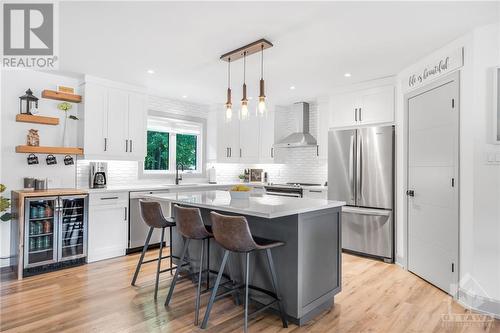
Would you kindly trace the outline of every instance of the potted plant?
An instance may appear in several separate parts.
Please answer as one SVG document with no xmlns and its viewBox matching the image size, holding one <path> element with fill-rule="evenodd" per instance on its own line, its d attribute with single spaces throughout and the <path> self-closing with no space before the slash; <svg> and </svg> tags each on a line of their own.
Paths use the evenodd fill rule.
<svg viewBox="0 0 500 333">
<path fill-rule="evenodd" d="M 57 105 L 57 108 L 65 113 L 64 120 L 63 128 L 63 132 L 62 145 L 65 147 L 69 146 L 67 132 L 67 127 L 66 125 L 67 119 L 78 120 L 78 117 L 77 117 L 73 115 L 69 114 L 69 110 L 71 110 L 72 106 L 73 105 L 67 102 L 62 102 Z"/>
<path fill-rule="evenodd" d="M 4 196 L 0 194 L 0 220 L 5 222 L 10 220 L 12 216 L 11 217 L 11 213 L 6 212 L 4 212 L 10 208 L 10 199 L 2 197 Z M 3 193 L 6 189 L 5 185 L 1 184 L 0 185 L 0 193 Z"/>
</svg>

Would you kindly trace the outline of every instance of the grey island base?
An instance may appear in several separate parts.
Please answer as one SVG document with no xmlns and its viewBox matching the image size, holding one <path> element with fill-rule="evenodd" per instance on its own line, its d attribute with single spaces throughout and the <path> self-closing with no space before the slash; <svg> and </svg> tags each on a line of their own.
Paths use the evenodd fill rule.
<svg viewBox="0 0 500 333">
<path fill-rule="evenodd" d="M 289 320 L 295 324 L 302 325 L 333 305 L 335 295 L 341 291 L 341 208 L 344 203 L 335 201 L 282 197 L 263 195 L 253 196 L 248 199 L 231 200 L 229 192 L 223 191 L 207 191 L 151 195 L 146 195 L 148 199 L 173 203 L 200 208 L 205 224 L 211 225 L 210 212 L 216 211 L 222 214 L 235 215 L 243 215 L 247 218 L 252 234 L 259 237 L 283 241 L 286 245 L 272 250 L 281 294 Z M 257 252 L 250 257 L 250 285 L 272 291 L 272 282 L 265 255 Z M 226 267 L 225 274 L 238 282 L 243 281 L 244 271 L 244 254 L 231 254 L 229 263 Z M 217 271 L 222 260 L 223 250 L 215 241 L 210 240 L 210 271 Z M 184 240 L 173 228 L 173 254 L 179 257 Z M 194 259 L 199 259 L 200 242 L 193 242 L 189 246 L 189 256 Z M 269 302 L 265 295 L 256 293 L 250 296 L 264 305 Z"/>
</svg>

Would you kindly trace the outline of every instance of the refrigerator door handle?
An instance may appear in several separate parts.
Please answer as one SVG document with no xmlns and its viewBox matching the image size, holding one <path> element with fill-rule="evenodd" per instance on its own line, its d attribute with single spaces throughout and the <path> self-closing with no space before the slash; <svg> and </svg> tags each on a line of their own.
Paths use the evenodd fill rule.
<svg viewBox="0 0 500 333">
<path fill-rule="evenodd" d="M 349 167 L 348 166 L 349 172 L 349 183 L 351 184 L 352 194 L 351 200 L 354 200 L 356 195 L 355 193 L 354 170 L 354 163 L 355 147 L 354 143 L 355 135 L 351 136 L 350 146 Z"/>
<path fill-rule="evenodd" d="M 356 173 L 357 187 L 356 192 L 357 204 L 358 204 L 362 197 L 362 184 L 363 180 L 362 177 L 363 169 L 362 148 L 362 138 L 361 133 L 358 132 L 357 143 L 357 168 Z"/>
</svg>

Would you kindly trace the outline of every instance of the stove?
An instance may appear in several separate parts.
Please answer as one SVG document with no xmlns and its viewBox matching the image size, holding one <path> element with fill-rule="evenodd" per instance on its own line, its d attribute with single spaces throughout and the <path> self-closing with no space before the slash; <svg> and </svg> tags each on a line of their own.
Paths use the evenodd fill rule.
<svg viewBox="0 0 500 333">
<path fill-rule="evenodd" d="M 304 187 L 317 186 L 321 186 L 321 184 L 307 183 L 295 183 L 291 182 L 289 183 L 279 184 L 271 183 L 265 186 L 266 194 L 270 195 L 283 196 L 292 197 L 296 197 L 303 198 Z"/>
</svg>

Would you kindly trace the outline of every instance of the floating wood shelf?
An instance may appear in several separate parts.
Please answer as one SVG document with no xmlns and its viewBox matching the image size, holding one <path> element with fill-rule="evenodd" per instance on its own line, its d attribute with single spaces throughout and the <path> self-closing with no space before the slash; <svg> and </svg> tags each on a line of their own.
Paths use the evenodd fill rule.
<svg viewBox="0 0 500 333">
<path fill-rule="evenodd" d="M 40 116 L 24 114 L 17 114 L 16 117 L 16 121 L 19 122 L 34 123 L 39 124 L 54 125 L 58 125 L 59 123 L 59 118 L 52 117 Z"/>
<path fill-rule="evenodd" d="M 44 98 L 63 101 L 75 103 L 80 103 L 82 98 L 80 95 L 66 93 L 50 90 L 43 90 L 42 93 L 42 97 Z"/>
<path fill-rule="evenodd" d="M 16 153 L 29 153 L 50 154 L 54 154 L 75 155 L 83 155 L 83 148 L 75 147 L 58 147 L 38 146 L 34 146 L 20 145 L 16 147 Z"/>
</svg>

